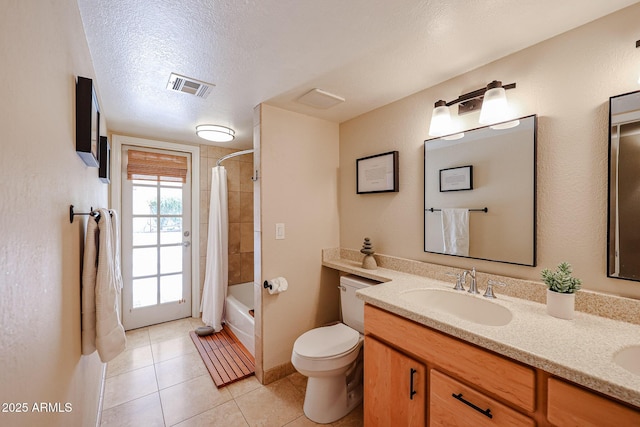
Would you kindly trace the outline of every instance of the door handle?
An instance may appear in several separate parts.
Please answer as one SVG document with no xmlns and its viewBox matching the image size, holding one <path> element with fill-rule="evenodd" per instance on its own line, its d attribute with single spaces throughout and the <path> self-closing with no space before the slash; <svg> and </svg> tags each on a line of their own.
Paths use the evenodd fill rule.
<svg viewBox="0 0 640 427">
<path fill-rule="evenodd" d="M 183 246 L 185 247 L 189 247 L 191 244 L 192 243 L 188 241 L 184 241 L 186 242 L 183 242 Z"/>
</svg>

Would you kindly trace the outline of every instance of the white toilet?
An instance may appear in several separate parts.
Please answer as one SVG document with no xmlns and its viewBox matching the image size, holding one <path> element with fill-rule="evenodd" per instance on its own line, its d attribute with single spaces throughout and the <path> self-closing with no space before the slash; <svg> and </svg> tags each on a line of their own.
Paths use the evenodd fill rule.
<svg viewBox="0 0 640 427">
<path fill-rule="evenodd" d="M 343 417 L 361 403 L 363 394 L 362 388 L 363 360 L 362 352 L 364 328 L 364 302 L 356 297 L 355 290 L 377 284 L 377 282 L 349 275 L 340 278 L 342 322 L 330 326 L 315 328 L 301 335 L 294 344 L 291 361 L 298 372 L 308 377 L 304 406 L 304 413 L 311 420 L 317 423 L 330 423 Z"/>
</svg>

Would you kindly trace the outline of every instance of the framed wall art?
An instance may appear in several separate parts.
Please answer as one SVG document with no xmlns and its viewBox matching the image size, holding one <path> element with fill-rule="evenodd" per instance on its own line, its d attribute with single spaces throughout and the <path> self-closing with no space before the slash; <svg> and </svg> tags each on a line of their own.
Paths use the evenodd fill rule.
<svg viewBox="0 0 640 427">
<path fill-rule="evenodd" d="M 103 183 L 110 184 L 110 145 L 106 136 L 100 136 L 99 141 L 99 178 Z"/>
<path fill-rule="evenodd" d="M 362 158 L 356 160 L 357 194 L 392 192 L 399 192 L 398 157 L 398 150 Z"/>
<path fill-rule="evenodd" d="M 469 165 L 470 166 L 465 166 L 445 169 L 441 169 L 439 175 L 440 192 L 471 190 L 473 189 L 473 166 Z"/>
<path fill-rule="evenodd" d="M 78 76 L 76 86 L 76 151 L 87 166 L 94 167 L 99 167 L 100 109 L 93 85 L 92 80 L 88 78 Z"/>
</svg>

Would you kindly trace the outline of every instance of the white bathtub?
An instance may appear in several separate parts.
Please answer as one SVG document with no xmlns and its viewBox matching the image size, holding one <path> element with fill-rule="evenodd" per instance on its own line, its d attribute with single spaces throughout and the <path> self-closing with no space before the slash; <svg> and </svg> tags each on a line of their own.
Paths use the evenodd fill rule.
<svg viewBox="0 0 640 427">
<path fill-rule="evenodd" d="M 253 296 L 254 285 L 251 281 L 243 284 L 229 285 L 225 305 L 225 323 L 248 350 L 251 354 L 255 356 L 255 346 L 254 317 L 249 314 L 249 310 L 253 309 L 254 301 L 254 294 Z"/>
</svg>

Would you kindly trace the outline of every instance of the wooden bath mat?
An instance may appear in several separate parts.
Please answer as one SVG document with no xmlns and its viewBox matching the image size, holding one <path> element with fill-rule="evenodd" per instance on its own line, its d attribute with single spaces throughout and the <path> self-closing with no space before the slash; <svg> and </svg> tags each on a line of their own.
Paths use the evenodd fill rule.
<svg viewBox="0 0 640 427">
<path fill-rule="evenodd" d="M 254 358 L 231 331 L 223 327 L 222 331 L 203 337 L 198 336 L 194 331 L 190 331 L 190 336 L 205 364 L 215 384 L 219 388 L 254 374 L 255 372 L 255 362 Z"/>
</svg>

